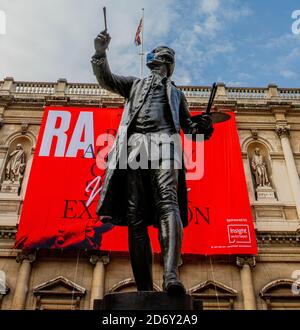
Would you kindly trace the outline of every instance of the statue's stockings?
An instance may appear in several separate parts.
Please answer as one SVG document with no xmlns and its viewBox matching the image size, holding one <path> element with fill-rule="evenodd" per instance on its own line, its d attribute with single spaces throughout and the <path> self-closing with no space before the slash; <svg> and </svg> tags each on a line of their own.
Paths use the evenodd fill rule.
<svg viewBox="0 0 300 330">
<path fill-rule="evenodd" d="M 128 202 L 127 215 L 128 227 L 129 249 L 132 268 L 138 291 L 153 291 L 152 266 L 152 251 L 144 213 L 149 194 L 153 198 L 158 218 L 159 238 L 164 264 L 164 280 L 177 279 L 177 271 L 181 253 L 182 235 L 182 226 L 177 197 L 178 175 L 178 170 L 172 169 L 147 169 L 127 170 L 127 184 Z"/>
</svg>

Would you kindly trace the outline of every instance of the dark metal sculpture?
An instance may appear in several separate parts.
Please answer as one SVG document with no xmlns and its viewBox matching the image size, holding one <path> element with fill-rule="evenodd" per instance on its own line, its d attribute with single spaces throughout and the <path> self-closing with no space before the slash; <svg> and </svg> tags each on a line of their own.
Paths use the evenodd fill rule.
<svg viewBox="0 0 300 330">
<path fill-rule="evenodd" d="M 115 225 L 128 226 L 129 250 L 132 268 L 138 291 L 153 291 L 152 270 L 152 251 L 147 226 L 153 225 L 159 228 L 159 238 L 164 264 L 163 289 L 170 294 L 181 295 L 185 293 L 185 289 L 178 277 L 178 265 L 180 261 L 183 228 L 188 224 L 187 215 L 187 191 L 184 167 L 178 170 L 172 165 L 166 170 L 160 165 L 157 169 L 107 168 L 97 212 L 103 222 L 110 222 Z M 118 132 L 115 145 L 112 151 L 118 164 L 123 145 L 141 135 L 147 138 L 154 132 L 164 133 L 168 135 L 178 134 L 181 127 L 185 133 L 198 134 L 204 134 L 206 139 L 210 138 L 213 132 L 212 120 L 210 114 L 204 114 L 198 117 L 197 122 L 193 122 L 188 109 L 188 104 L 184 95 L 173 83 L 170 78 L 174 70 L 175 64 L 175 53 L 171 48 L 164 46 L 155 48 L 147 57 L 147 66 L 152 70 L 148 77 L 141 79 L 134 77 L 126 77 L 113 74 L 110 70 L 107 59 L 106 52 L 111 39 L 110 34 L 105 30 L 97 36 L 94 43 L 96 52 L 92 59 L 93 70 L 101 87 L 122 96 L 126 99 L 126 103 L 120 125 L 123 129 Z M 127 150 L 129 155 L 132 148 L 130 142 Z"/>
<path fill-rule="evenodd" d="M 215 83 L 212 85 L 211 92 L 205 114 L 210 116 L 212 120 L 212 124 L 215 124 L 224 122 L 230 119 L 231 118 L 229 114 L 221 112 L 213 112 L 211 111 L 216 94 L 217 90 L 217 84 Z M 192 121 L 196 123 L 199 121 L 201 122 L 202 118 L 202 115 L 197 115 L 192 117 Z"/>
</svg>

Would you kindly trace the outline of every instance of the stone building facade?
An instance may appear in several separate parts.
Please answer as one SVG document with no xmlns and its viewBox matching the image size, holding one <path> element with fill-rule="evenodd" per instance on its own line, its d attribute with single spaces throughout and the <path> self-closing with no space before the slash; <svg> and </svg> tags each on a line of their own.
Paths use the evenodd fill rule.
<svg viewBox="0 0 300 330">
<path fill-rule="evenodd" d="M 183 264 L 180 268 L 180 277 L 194 298 L 203 300 L 205 309 L 279 309 L 300 308 L 300 293 L 296 283 L 300 276 L 300 89 L 279 88 L 274 84 L 264 88 L 250 88 L 228 87 L 219 82 L 215 105 L 217 110 L 234 110 L 236 118 L 247 183 L 259 248 L 259 257 L 245 256 L 232 256 L 212 257 L 183 255 Z M 14 242 L 39 130 L 45 105 L 55 105 L 89 107 L 109 107 L 122 108 L 124 103 L 122 98 L 101 89 L 95 84 L 77 84 L 61 79 L 54 83 L 16 82 L 11 78 L 5 78 L 0 84 L 0 309 L 92 309 L 94 299 L 103 297 L 104 293 L 135 290 L 128 255 L 124 253 L 93 254 L 82 251 L 34 251 L 28 254 L 14 248 Z M 204 108 L 208 100 L 210 87 L 182 86 L 192 111 Z M 260 185 L 254 170 L 256 151 L 261 157 L 268 183 Z M 155 290 L 160 291 L 162 283 L 162 263 L 159 255 L 154 256 L 154 274 Z M 10 175 L 10 159 L 18 154 L 17 176 L 13 181 Z M 15 149 L 23 152 L 14 153 Z"/>
</svg>

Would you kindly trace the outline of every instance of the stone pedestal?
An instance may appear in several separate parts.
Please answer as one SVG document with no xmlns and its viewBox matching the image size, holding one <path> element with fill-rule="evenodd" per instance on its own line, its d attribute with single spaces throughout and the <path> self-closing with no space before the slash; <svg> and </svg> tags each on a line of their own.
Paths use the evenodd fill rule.
<svg viewBox="0 0 300 330">
<path fill-rule="evenodd" d="M 6 180 L 5 182 L 4 180 L 1 186 L 1 192 L 17 194 L 19 193 L 20 185 L 21 184 L 17 181 L 13 182 L 9 180 Z"/>
<path fill-rule="evenodd" d="M 187 294 L 183 296 L 173 296 L 169 295 L 165 292 L 139 291 L 141 292 L 130 292 L 106 294 L 102 300 L 94 300 L 94 310 L 193 310 L 193 300 L 191 296 Z M 197 310 L 202 309 L 202 308 L 197 301 Z"/>
<path fill-rule="evenodd" d="M 256 189 L 257 197 L 257 201 L 268 202 L 272 201 L 276 201 L 275 192 L 275 191 L 272 187 L 266 186 L 262 186 L 264 187 L 257 187 Z"/>
</svg>

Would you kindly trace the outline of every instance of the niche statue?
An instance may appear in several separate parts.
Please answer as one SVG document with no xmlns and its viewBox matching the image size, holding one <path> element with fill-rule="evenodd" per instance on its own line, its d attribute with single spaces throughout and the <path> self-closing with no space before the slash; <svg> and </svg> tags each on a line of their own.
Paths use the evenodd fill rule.
<svg viewBox="0 0 300 330">
<path fill-rule="evenodd" d="M 268 176 L 266 165 L 264 161 L 263 157 L 260 153 L 260 148 L 256 147 L 251 162 L 251 168 L 254 175 L 255 176 L 256 188 L 261 187 L 270 187 L 270 182 Z"/>
<path fill-rule="evenodd" d="M 17 183 L 21 184 L 26 165 L 25 160 L 25 153 L 21 144 L 17 144 L 16 149 L 10 153 L 8 162 L 5 169 L 5 179 L 6 181 L 10 181 L 13 183 Z"/>
</svg>

